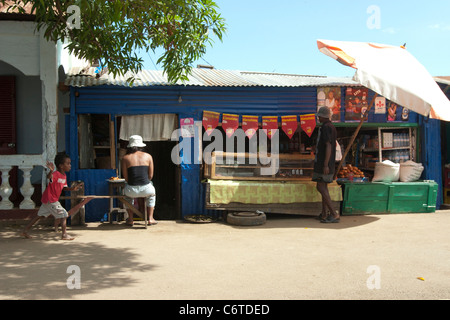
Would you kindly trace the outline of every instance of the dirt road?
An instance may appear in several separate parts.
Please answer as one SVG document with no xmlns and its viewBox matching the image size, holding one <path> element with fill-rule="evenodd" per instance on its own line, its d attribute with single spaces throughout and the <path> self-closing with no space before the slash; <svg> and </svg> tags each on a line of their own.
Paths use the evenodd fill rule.
<svg viewBox="0 0 450 320">
<path fill-rule="evenodd" d="M 439 211 L 433 214 L 412 214 L 342 217 L 340 224 L 322 224 L 312 217 L 290 216 L 269 216 L 265 225 L 252 227 L 237 227 L 221 222 L 205 224 L 192 224 L 178 221 L 162 221 L 146 230 L 138 223 L 132 228 L 121 225 L 91 223 L 86 227 L 69 227 L 69 234 L 77 238 L 73 241 L 61 241 L 59 235 L 46 226 L 35 227 L 31 232 L 35 239 L 28 240 L 17 237 L 20 226 L 2 226 L 0 236 L 0 299 L 176 299 L 289 299 L 450 299 L 450 211 Z"/>
</svg>

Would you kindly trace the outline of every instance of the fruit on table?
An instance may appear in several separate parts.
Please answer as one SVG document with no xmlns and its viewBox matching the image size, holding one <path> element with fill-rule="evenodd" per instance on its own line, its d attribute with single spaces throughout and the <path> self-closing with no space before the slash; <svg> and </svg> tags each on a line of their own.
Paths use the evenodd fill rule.
<svg viewBox="0 0 450 320">
<path fill-rule="evenodd" d="M 349 165 L 342 167 L 337 176 L 339 178 L 349 178 L 350 175 L 353 175 L 354 178 L 364 178 L 364 174 L 361 170 L 356 167 L 349 164 Z"/>
</svg>

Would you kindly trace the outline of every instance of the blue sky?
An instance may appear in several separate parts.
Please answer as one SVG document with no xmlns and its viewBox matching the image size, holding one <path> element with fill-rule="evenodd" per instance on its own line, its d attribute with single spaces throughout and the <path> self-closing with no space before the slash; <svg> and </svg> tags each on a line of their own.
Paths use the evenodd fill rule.
<svg viewBox="0 0 450 320">
<path fill-rule="evenodd" d="M 407 44 L 407 48 L 427 69 L 434 76 L 450 76 L 450 1 L 446 0 L 409 1 L 401 0 L 378 1 L 374 0 L 327 0 L 321 1 L 309 0 L 216 0 L 222 15 L 226 20 L 228 30 L 222 42 L 216 40 L 213 47 L 209 48 L 206 55 L 193 65 L 208 63 L 219 69 L 270 72 L 312 75 L 341 76 L 352 76 L 355 70 L 341 65 L 317 50 L 316 40 L 321 39 L 372 42 L 395 45 Z M 146 55 L 144 69 L 155 69 L 154 63 Z M 157 61 L 156 57 L 152 56 L 152 60 Z"/>
</svg>

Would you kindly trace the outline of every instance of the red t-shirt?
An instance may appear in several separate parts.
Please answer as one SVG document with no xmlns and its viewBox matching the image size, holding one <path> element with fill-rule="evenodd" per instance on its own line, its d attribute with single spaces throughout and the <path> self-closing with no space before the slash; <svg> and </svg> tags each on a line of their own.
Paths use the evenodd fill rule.
<svg viewBox="0 0 450 320">
<path fill-rule="evenodd" d="M 67 187 L 67 180 L 66 175 L 61 173 L 58 171 L 54 171 L 52 175 L 52 178 L 50 182 L 44 192 L 42 196 L 41 201 L 43 203 L 51 203 L 56 202 L 58 201 L 64 187 Z"/>
</svg>

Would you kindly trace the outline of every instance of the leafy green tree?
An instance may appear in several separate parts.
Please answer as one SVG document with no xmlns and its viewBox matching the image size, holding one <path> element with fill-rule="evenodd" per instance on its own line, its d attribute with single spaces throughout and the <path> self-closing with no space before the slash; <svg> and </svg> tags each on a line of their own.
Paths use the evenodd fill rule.
<svg viewBox="0 0 450 320">
<path fill-rule="evenodd" d="M 157 62 L 164 70 L 170 82 L 187 79 L 193 63 L 204 55 L 208 46 L 213 44 L 213 37 L 217 37 L 221 41 L 226 30 L 225 21 L 219 13 L 217 4 L 211 0 L 73 0 L 69 1 L 59 0 L 14 0 L 10 1 L 0 0 L 0 2 L 9 6 L 9 10 L 18 10 L 24 12 L 23 5 L 32 5 L 32 12 L 35 16 L 37 30 L 43 31 L 46 40 L 68 42 L 67 49 L 76 56 L 91 62 L 97 60 L 113 75 L 123 75 L 128 71 L 136 72 L 142 69 L 143 59 L 136 54 L 137 51 L 155 52 L 161 48 L 163 52 Z"/>
</svg>

